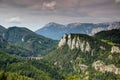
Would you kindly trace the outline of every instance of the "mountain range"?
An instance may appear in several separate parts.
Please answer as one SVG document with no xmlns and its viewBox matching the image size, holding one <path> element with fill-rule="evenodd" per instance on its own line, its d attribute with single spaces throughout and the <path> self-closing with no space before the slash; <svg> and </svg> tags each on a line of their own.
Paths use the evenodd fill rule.
<svg viewBox="0 0 120 80">
<path fill-rule="evenodd" d="M 60 40 L 64 34 L 75 33 L 79 33 L 84 34 L 93 35 L 98 32 L 105 30 L 118 29 L 120 29 L 120 22 L 116 22 L 104 23 L 100 23 L 96 24 L 92 23 L 72 23 L 65 25 L 60 24 L 52 22 L 45 25 L 45 26 L 37 30 L 36 33 L 55 40 Z"/>
<path fill-rule="evenodd" d="M 81 23 L 76 23 L 69 24 L 68 28 L 63 25 L 58 24 L 54 23 L 51 23 L 47 25 L 49 26 L 43 27 L 47 30 L 52 33 L 54 33 L 57 35 L 51 34 L 54 35 L 53 37 L 58 36 L 59 39 L 59 34 L 64 34 L 62 33 L 64 30 L 65 33 L 59 41 L 50 39 L 36 33 L 24 27 L 18 27 L 14 26 L 7 29 L 2 26 L 0 26 L 0 80 L 120 80 L 120 35 L 119 22 L 115 22 L 117 23 L 112 23 L 108 27 L 108 23 L 100 24 L 96 27 L 97 24 L 87 23 L 82 24 Z M 93 35 L 92 34 L 91 32 L 95 30 L 95 32 L 98 28 L 98 32 Z M 66 31 L 74 31 L 71 33 L 66 33 Z M 54 32 L 49 31 L 49 29 L 54 30 Z M 83 34 L 80 34 L 79 31 L 83 32 Z M 76 25 L 81 24 L 81 25 L 81 27 Z M 55 25 L 51 27 L 49 25 Z M 49 34 L 50 37 L 52 35 L 50 34 Z M 63 31 L 59 31 L 62 29 Z M 47 31 L 46 34 L 48 34 Z M 99 31 L 102 30 L 104 31 Z"/>
</svg>

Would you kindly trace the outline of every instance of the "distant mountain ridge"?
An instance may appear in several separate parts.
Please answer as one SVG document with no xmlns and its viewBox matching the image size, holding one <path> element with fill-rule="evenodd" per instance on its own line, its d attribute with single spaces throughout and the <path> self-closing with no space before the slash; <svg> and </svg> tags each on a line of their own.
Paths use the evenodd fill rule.
<svg viewBox="0 0 120 80">
<path fill-rule="evenodd" d="M 36 33 L 52 39 L 59 40 L 61 39 L 62 35 L 66 34 L 65 33 L 69 34 L 70 33 L 79 33 L 84 34 L 93 35 L 98 32 L 105 30 L 118 29 L 120 29 L 120 22 L 116 22 L 106 23 L 100 23 L 96 24 L 90 23 L 72 23 L 65 25 L 60 24 L 52 22 L 47 24 L 44 26 L 44 27 L 37 30 Z"/>
</svg>

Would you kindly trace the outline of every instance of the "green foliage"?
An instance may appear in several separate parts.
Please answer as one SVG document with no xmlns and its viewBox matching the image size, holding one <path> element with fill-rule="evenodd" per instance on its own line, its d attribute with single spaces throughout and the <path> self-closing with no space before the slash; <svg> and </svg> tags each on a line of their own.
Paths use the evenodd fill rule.
<svg viewBox="0 0 120 80">
<path fill-rule="evenodd" d="M 100 40 L 108 44 L 114 46 L 118 44 L 111 42 L 107 40 Z"/>
<path fill-rule="evenodd" d="M 6 53 L 4 53 L 0 51 L 0 69 L 4 69 L 9 66 L 9 64 L 15 63 L 23 61 L 24 60 L 21 60 L 18 56 L 12 55 L 12 56 Z"/>
<path fill-rule="evenodd" d="M 112 30 L 106 31 L 102 31 L 95 34 L 94 36 L 99 39 L 106 40 L 109 42 L 116 43 L 116 44 L 120 44 L 120 30 L 114 29 Z"/>
<path fill-rule="evenodd" d="M 11 54 L 15 54 L 21 56 L 29 56 L 33 54 L 30 52 L 30 51 L 20 47 L 16 46 L 13 45 L 9 43 L 5 40 L 4 41 L 3 37 L 0 36 L 0 50 Z"/>
<path fill-rule="evenodd" d="M 56 71 L 59 71 L 55 69 L 54 66 L 50 65 L 49 64 L 48 62 L 40 60 L 40 61 L 35 60 L 31 61 L 23 59 L 20 57 L 14 56 L 16 55 L 11 55 L 6 53 L 0 52 L 0 70 L 2 70 L 6 72 L 10 72 L 19 74 L 25 76 L 32 78 L 36 80 L 59 80 L 64 79 L 60 73 L 59 75 L 59 72 Z"/>
<path fill-rule="evenodd" d="M 107 65 L 110 64 L 114 64 L 115 66 L 120 68 L 120 63 L 119 65 L 120 61 L 120 54 L 119 53 L 115 53 L 110 55 L 111 57 L 111 59 L 108 59 L 104 61 Z"/>
<path fill-rule="evenodd" d="M 30 64 L 31 63 L 26 62 L 22 63 L 24 62 L 20 63 L 14 63 L 8 66 L 10 67 L 7 67 L 7 71 L 8 70 L 11 72 L 16 72 L 22 75 L 24 75 L 35 79 L 36 80 L 52 80 L 52 78 L 47 74 L 49 73 L 46 73 L 40 69 L 36 68 L 35 66 Z"/>
<path fill-rule="evenodd" d="M 119 80 L 119 76 L 118 76 L 114 73 L 102 73 L 98 71 L 98 72 L 93 69 L 92 68 L 93 61 L 94 62 L 98 60 L 99 60 L 103 61 L 106 65 L 114 64 L 117 68 L 118 67 L 120 66 L 119 64 L 120 60 L 119 58 L 120 54 L 113 54 L 111 53 L 111 49 L 112 45 L 102 41 L 94 37 L 89 36 L 82 34 L 72 34 L 72 40 L 75 37 L 79 36 L 80 40 L 88 42 L 90 44 L 91 50 L 89 51 L 82 51 L 79 49 L 75 49 L 71 50 L 68 46 L 68 45 L 63 46 L 55 49 L 49 53 L 49 54 L 44 57 L 47 60 L 54 65 L 59 69 L 62 70 L 59 72 L 65 75 L 65 79 L 70 80 L 77 80 L 76 78 L 78 77 L 79 80 L 81 79 L 82 80 L 113 80 L 117 79 Z M 88 66 L 87 70 L 82 70 L 80 67 L 81 64 L 87 65 Z M 108 58 L 110 54 L 113 58 L 111 60 Z M 70 74 L 72 75 L 67 75 Z M 100 79 L 99 77 L 100 75 Z"/>
<path fill-rule="evenodd" d="M 34 60 L 29 62 L 37 68 L 42 70 L 50 75 L 51 77 L 56 79 L 57 80 L 61 80 L 65 78 L 63 77 L 62 74 L 59 73 L 59 69 L 57 69 L 52 65 L 46 61 L 45 60 L 41 60 L 37 61 L 38 60 Z"/>
<path fill-rule="evenodd" d="M 93 69 L 90 71 L 89 78 L 91 80 L 120 80 L 120 76 L 119 78 L 120 75 L 117 75 L 113 73 L 109 72 L 102 73 L 102 72 L 97 71 Z"/>
<path fill-rule="evenodd" d="M 78 76 L 74 75 L 70 75 L 66 76 L 65 80 L 81 80 Z"/>
<path fill-rule="evenodd" d="M 45 51 L 48 50 L 54 46 L 56 45 L 56 41 L 42 36 L 41 35 L 37 35 L 37 34 L 31 31 L 26 28 L 12 27 L 10 29 L 9 27 L 5 33 L 4 38 L 4 39 L 9 42 L 15 45 L 28 50 L 31 52 L 28 54 L 36 56 L 39 54 L 41 54 Z"/>
<path fill-rule="evenodd" d="M 15 73 L 7 72 L 0 71 L 0 80 L 34 80 L 34 79 L 23 76 L 19 75 Z"/>
<path fill-rule="evenodd" d="M 23 35 L 20 35 L 18 38 L 18 33 L 16 33 L 16 31 L 10 34 L 12 35 L 8 35 L 8 40 L 12 40 L 10 36 L 15 35 L 13 36 L 17 39 L 13 40 L 14 45 L 20 46 L 21 47 L 17 47 L 12 45 L 7 42 L 1 37 L 0 40 L 0 50 L 1 48 L 0 55 L 0 70 L 2 70 L 0 73 L 0 80 L 10 80 L 17 80 L 16 78 L 17 76 L 18 80 L 53 80 L 118 80 L 120 79 L 120 75 L 117 75 L 113 73 L 107 72 L 104 73 L 97 71 L 94 69 L 92 67 L 93 62 L 100 60 L 104 62 L 105 64 L 106 65 L 113 64 L 117 67 L 120 67 L 120 54 L 115 53 L 113 54 L 110 52 L 111 50 L 112 45 L 115 43 L 105 40 L 102 41 L 97 39 L 97 38 L 82 34 L 72 34 L 72 38 L 79 36 L 82 41 L 85 41 L 89 43 L 91 48 L 91 50 L 89 51 L 82 51 L 79 49 L 72 49 L 74 50 L 69 49 L 68 45 L 66 45 L 60 48 L 52 48 L 52 50 L 49 48 L 56 44 L 51 40 L 46 38 L 46 39 L 41 36 L 34 34 L 28 30 L 24 28 L 22 28 L 24 34 L 24 29 L 26 33 L 27 31 L 27 35 L 24 35 L 24 40 L 23 42 L 19 41 L 17 41 L 23 37 Z M 38 54 L 44 51 L 45 50 L 47 50 L 47 52 L 45 52 L 49 55 L 45 55 L 43 58 L 43 60 L 27 60 L 23 58 L 25 57 L 19 57 L 15 55 L 10 55 L 12 54 L 16 54 L 22 56 L 30 56 L 27 54 L 33 55 L 33 53 Z M 81 68 L 80 64 L 83 64 L 87 66 L 87 69 L 83 70 Z M 42 43 L 44 44 L 41 44 L 37 41 L 42 40 Z M 9 52 L 11 54 L 3 53 L 5 52 Z M 112 58 L 108 58 L 111 54 Z M 32 52 L 28 53 L 30 49 L 30 51 Z M 30 43 L 26 43 L 29 42 L 30 40 Z M 86 46 L 85 44 L 84 48 Z M 48 48 L 48 51 L 47 49 L 45 48 Z M 25 50 L 27 49 L 28 51 Z M 40 50 L 42 49 L 43 51 Z"/>
<path fill-rule="evenodd" d="M 82 64 L 91 65 L 94 61 L 98 60 L 102 60 L 105 61 L 107 56 L 110 54 L 111 46 L 106 43 L 103 42 L 95 38 L 82 34 L 72 34 L 72 36 L 79 36 L 81 40 L 89 42 L 90 45 L 92 50 L 89 52 L 83 52 L 79 49 L 70 50 L 68 46 L 66 45 L 60 48 L 54 50 L 47 55 L 46 54 L 45 59 L 49 61 L 49 62 L 55 64 L 53 63 L 57 63 L 57 66 L 61 67 L 59 66 L 61 66 L 63 70 L 65 70 L 66 73 L 73 72 L 74 72 L 73 67 L 70 67 L 74 65 L 74 64 L 70 62 L 73 61 L 74 61 L 78 58 L 80 58 L 80 61 L 78 61 Z M 105 48 L 105 50 L 104 50 L 100 48 L 101 46 Z"/>
</svg>

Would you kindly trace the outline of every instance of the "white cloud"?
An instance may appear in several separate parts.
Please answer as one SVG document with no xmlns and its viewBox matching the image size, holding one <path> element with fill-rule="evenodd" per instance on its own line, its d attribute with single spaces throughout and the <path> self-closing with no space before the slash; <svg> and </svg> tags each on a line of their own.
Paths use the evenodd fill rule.
<svg viewBox="0 0 120 80">
<path fill-rule="evenodd" d="M 10 23 L 21 23 L 21 18 L 19 17 L 13 17 L 6 20 L 6 21 Z"/>
<path fill-rule="evenodd" d="M 116 3 L 120 3 L 120 0 L 115 0 Z"/>
<path fill-rule="evenodd" d="M 43 9 L 47 9 L 54 10 L 56 5 L 56 1 L 53 1 L 49 2 L 44 2 L 42 7 Z"/>
</svg>

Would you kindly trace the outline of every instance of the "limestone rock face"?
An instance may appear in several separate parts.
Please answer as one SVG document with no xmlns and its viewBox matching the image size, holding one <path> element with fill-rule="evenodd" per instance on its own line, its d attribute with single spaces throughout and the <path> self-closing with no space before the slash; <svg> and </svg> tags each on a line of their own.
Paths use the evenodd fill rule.
<svg viewBox="0 0 120 80">
<path fill-rule="evenodd" d="M 58 45 L 58 47 L 61 47 L 65 45 L 66 43 L 66 38 L 67 36 L 66 33 L 60 41 Z"/>
<path fill-rule="evenodd" d="M 86 51 L 90 51 L 91 50 L 90 46 L 88 42 L 86 42 L 85 52 Z"/>
<path fill-rule="evenodd" d="M 93 67 L 96 69 L 94 70 L 98 70 L 102 72 L 105 72 L 104 63 L 99 60 L 95 62 L 92 64 L 92 68 Z"/>
<path fill-rule="evenodd" d="M 81 39 L 79 36 L 80 35 L 70 34 L 65 34 L 61 40 L 60 41 L 58 45 L 58 47 L 61 47 L 65 45 L 69 45 L 68 46 L 71 50 L 75 49 L 79 49 L 84 52 L 88 51 L 88 53 L 91 49 L 91 47 L 89 43 L 89 42 L 86 41 Z"/>
<path fill-rule="evenodd" d="M 68 35 L 68 39 L 67 44 L 70 48 L 71 47 L 72 41 L 71 35 Z"/>
<path fill-rule="evenodd" d="M 112 72 L 116 74 L 120 74 L 120 68 L 117 68 L 114 64 L 106 65 L 101 61 L 99 60 L 95 62 L 92 64 L 92 68 L 93 67 L 96 69 L 94 70 L 98 70 L 102 72 Z"/>
<path fill-rule="evenodd" d="M 111 49 L 111 53 L 120 53 L 120 48 L 116 46 L 113 46 Z"/>
<path fill-rule="evenodd" d="M 84 65 L 85 64 L 81 64 L 79 65 L 81 70 L 84 71 L 88 69 L 88 66 Z"/>
</svg>

